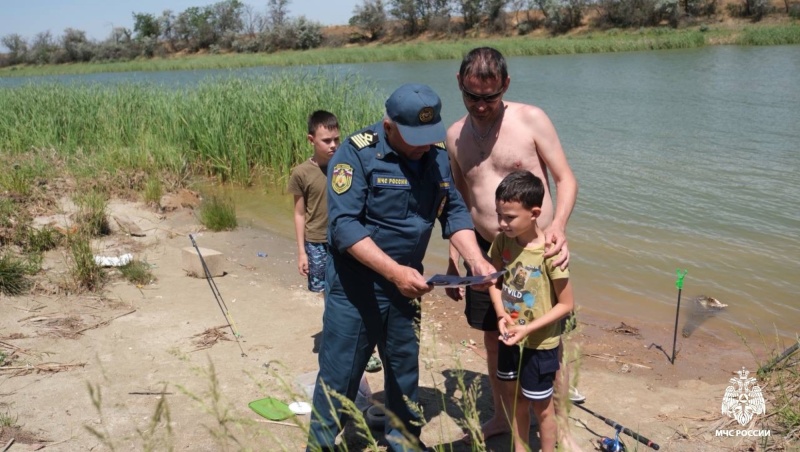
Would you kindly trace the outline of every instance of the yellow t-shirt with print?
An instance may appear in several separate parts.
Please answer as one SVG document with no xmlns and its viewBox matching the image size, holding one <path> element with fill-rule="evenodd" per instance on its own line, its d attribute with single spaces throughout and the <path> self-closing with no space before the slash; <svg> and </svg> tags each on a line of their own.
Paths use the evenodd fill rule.
<svg viewBox="0 0 800 452">
<path fill-rule="evenodd" d="M 492 261 L 501 260 L 506 271 L 503 280 L 501 299 L 506 312 L 519 324 L 523 325 L 546 314 L 558 302 L 551 280 L 569 278 L 569 271 L 552 266 L 554 257 L 544 259 L 544 246 L 528 249 L 521 246 L 513 239 L 500 232 L 496 237 L 488 253 Z M 528 336 L 525 346 L 532 349 L 547 350 L 556 348 L 560 344 L 561 322 L 556 321 L 533 332 Z"/>
</svg>

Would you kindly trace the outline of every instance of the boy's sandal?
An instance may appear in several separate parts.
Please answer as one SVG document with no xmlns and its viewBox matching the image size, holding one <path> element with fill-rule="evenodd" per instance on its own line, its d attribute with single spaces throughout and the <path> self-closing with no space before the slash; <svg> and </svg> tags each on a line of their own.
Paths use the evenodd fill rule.
<svg viewBox="0 0 800 452">
<path fill-rule="evenodd" d="M 368 362 L 365 370 L 370 373 L 380 371 L 382 368 L 382 364 L 379 358 L 378 358 L 373 355 L 374 356 L 371 356 Z"/>
</svg>

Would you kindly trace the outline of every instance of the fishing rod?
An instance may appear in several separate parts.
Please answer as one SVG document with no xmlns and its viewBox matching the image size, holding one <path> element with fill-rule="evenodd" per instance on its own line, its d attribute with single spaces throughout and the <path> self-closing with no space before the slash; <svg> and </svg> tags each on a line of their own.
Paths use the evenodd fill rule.
<svg viewBox="0 0 800 452">
<path fill-rule="evenodd" d="M 657 444 L 635 432 L 619 424 L 614 421 L 592 411 L 579 404 L 574 404 L 573 406 L 577 407 L 602 420 L 608 425 L 618 431 L 620 431 L 630 436 L 645 445 L 655 450 L 659 450 L 660 446 Z"/>
<path fill-rule="evenodd" d="M 758 374 L 766 373 L 772 370 L 772 368 L 785 359 L 800 348 L 800 339 L 795 344 L 786 349 L 782 354 L 776 357 L 769 363 L 758 369 Z"/>
<path fill-rule="evenodd" d="M 240 335 L 236 330 L 234 321 L 214 281 L 210 271 L 192 234 L 188 234 L 193 246 L 196 250 L 205 274 L 206 279 L 217 303 L 220 308 L 233 335 L 240 349 L 242 357 L 246 357 L 246 355 L 239 340 Z"/>
<path fill-rule="evenodd" d="M 673 338 L 672 356 L 670 361 L 674 366 L 675 358 L 675 353 L 677 337 L 677 330 L 678 326 L 681 295 L 683 284 L 683 280 L 689 270 L 683 270 L 682 274 L 680 269 L 676 270 L 677 278 L 675 284 L 678 290 L 678 294 L 677 303 L 675 323 Z"/>
</svg>

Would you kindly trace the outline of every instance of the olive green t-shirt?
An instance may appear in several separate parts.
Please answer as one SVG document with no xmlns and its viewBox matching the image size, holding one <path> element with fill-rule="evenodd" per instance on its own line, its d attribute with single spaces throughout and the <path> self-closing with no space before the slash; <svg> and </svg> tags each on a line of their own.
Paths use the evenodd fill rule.
<svg viewBox="0 0 800 452">
<path fill-rule="evenodd" d="M 569 277 L 569 271 L 553 266 L 554 257 L 543 260 L 544 246 L 531 249 L 522 247 L 512 238 L 500 233 L 496 237 L 488 253 L 492 261 L 501 260 L 506 271 L 503 280 L 501 300 L 506 311 L 521 325 L 541 317 L 552 309 L 557 299 L 551 280 Z M 547 350 L 555 348 L 560 344 L 561 322 L 557 321 L 531 333 L 528 337 L 525 346 L 532 349 Z"/>
<path fill-rule="evenodd" d="M 327 224 L 328 220 L 327 209 L 327 180 L 325 167 L 320 167 L 309 159 L 294 168 L 289 179 L 287 191 L 293 195 L 302 196 L 305 204 L 305 241 L 316 243 L 323 243 L 327 241 Z"/>
</svg>

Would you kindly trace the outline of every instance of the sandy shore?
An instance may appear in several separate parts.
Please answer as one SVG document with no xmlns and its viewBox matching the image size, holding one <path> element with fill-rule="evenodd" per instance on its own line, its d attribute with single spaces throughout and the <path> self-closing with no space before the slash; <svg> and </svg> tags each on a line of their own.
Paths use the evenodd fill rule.
<svg viewBox="0 0 800 452">
<path fill-rule="evenodd" d="M 0 448 L 16 437 L 9 450 L 194 450 L 301 450 L 305 445 L 306 415 L 271 424 L 247 408 L 250 401 L 270 396 L 291 402 L 288 389 L 298 376 L 317 370 L 316 344 L 321 330 L 322 298 L 305 290 L 305 280 L 295 271 L 293 242 L 246 226 L 231 232 L 203 232 L 189 208 L 163 215 L 137 204 L 114 202 L 109 209 L 113 215 L 125 215 L 145 231 L 145 237 L 131 237 L 120 231 L 96 244 L 98 254 L 110 256 L 129 252 L 152 265 L 156 282 L 139 288 L 116 276 L 100 293 L 70 294 L 58 288 L 69 267 L 63 250 L 49 253 L 45 263 L 46 277 L 31 295 L 15 297 L 0 296 L 0 350 L 15 358 L 11 365 L 0 367 L 0 411 L 19 428 L 3 427 Z M 570 342 L 578 351 L 573 365 L 580 389 L 587 397 L 585 407 L 649 438 L 667 451 L 734 450 L 746 443 L 738 438 L 716 438 L 713 431 L 721 426 L 736 428 L 735 422 L 720 414 L 720 405 L 730 378 L 743 367 L 754 372 L 768 350 L 758 343 L 752 352 L 736 337 L 718 339 L 698 329 L 688 338 L 679 337 L 679 355 L 674 366 L 666 359 L 672 344 L 672 327 L 639 324 L 621 325 L 619 312 L 612 317 L 579 314 L 579 329 Z M 482 421 L 488 418 L 490 403 L 480 334 L 465 325 L 462 306 L 436 291 L 424 301 L 420 393 L 427 424 L 423 429 L 423 440 L 430 446 L 442 445 L 443 450 L 466 451 L 457 421 L 462 416 L 456 374 L 463 369 L 465 382 L 477 381 L 483 391 L 478 401 Z M 187 276 L 182 265 L 182 249 L 192 246 L 187 234 L 194 232 L 199 246 L 223 252 L 225 275 L 214 280 L 242 338 L 235 342 L 206 280 Z M 571 409 L 569 427 L 583 450 L 592 450 L 598 436 L 613 436 L 613 428 L 583 410 Z M 381 399 L 382 372 L 368 374 L 376 399 Z M 489 450 L 508 450 L 509 438 L 505 435 L 489 441 Z M 345 440 L 354 451 L 363 445 L 350 430 Z M 631 451 L 637 441 L 622 435 Z"/>
</svg>

